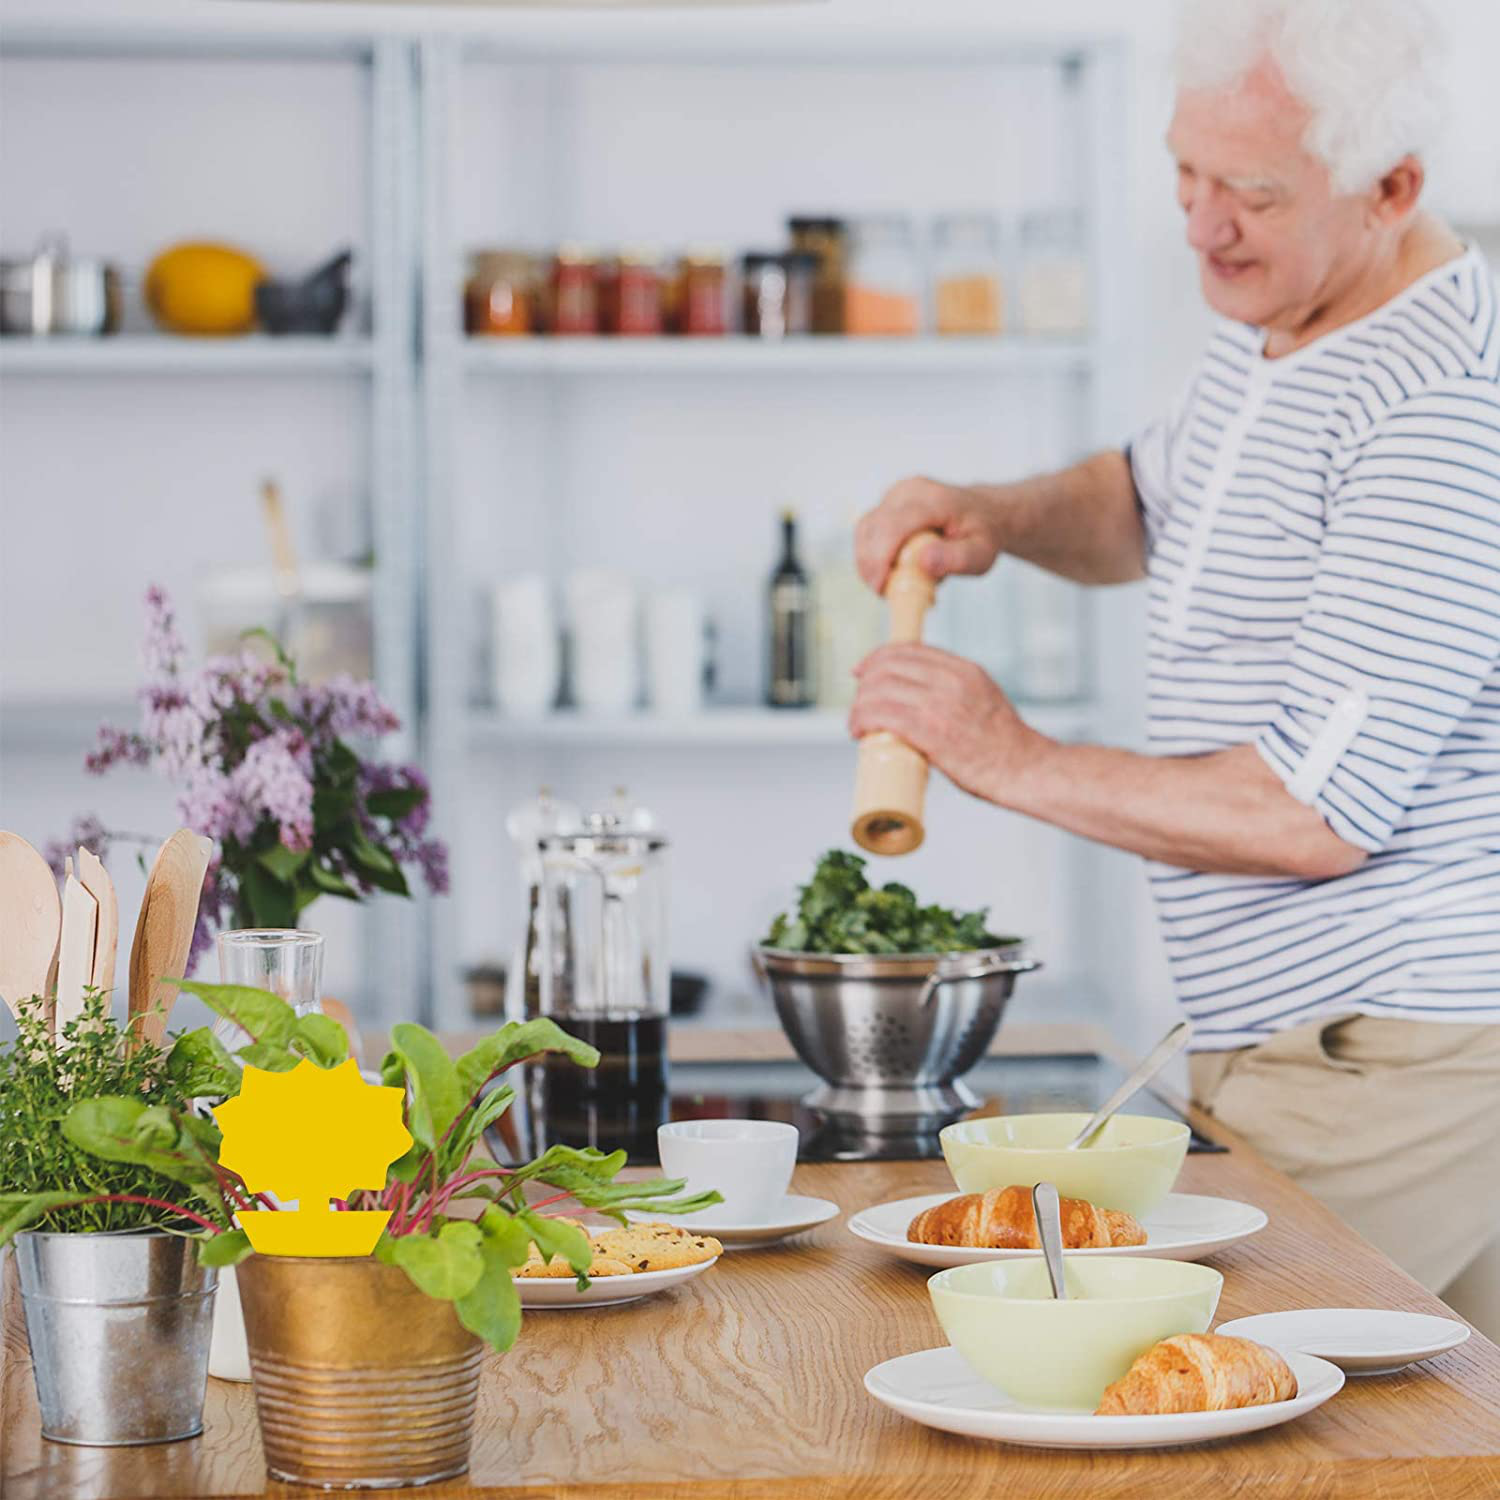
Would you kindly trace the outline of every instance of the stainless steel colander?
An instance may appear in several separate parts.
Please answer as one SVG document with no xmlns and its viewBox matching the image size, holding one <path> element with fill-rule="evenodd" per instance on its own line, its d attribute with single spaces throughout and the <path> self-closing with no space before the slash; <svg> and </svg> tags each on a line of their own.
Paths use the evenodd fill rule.
<svg viewBox="0 0 1500 1500">
<path fill-rule="evenodd" d="M 960 1080 L 985 1054 L 998 1028 L 1018 975 L 1041 967 L 1019 941 L 990 948 L 949 954 L 817 955 L 760 947 L 755 950 L 756 966 L 768 982 L 781 1022 L 799 1058 L 825 1082 L 805 1102 L 826 1113 L 873 1120 L 958 1114 L 979 1102 Z"/>
</svg>

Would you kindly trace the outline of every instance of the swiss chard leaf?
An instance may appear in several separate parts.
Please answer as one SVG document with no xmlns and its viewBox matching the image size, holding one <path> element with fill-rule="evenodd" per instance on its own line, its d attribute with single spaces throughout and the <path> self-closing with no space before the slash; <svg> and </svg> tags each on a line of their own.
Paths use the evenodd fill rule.
<svg viewBox="0 0 1500 1500">
<path fill-rule="evenodd" d="M 349 1056 L 348 1039 L 341 1025 L 330 1017 L 313 1011 L 297 1019 L 290 1045 L 293 1050 L 324 1068 L 335 1067 Z"/>
<path fill-rule="evenodd" d="M 486 1210 L 478 1222 L 482 1237 L 481 1250 L 484 1271 L 473 1289 L 455 1302 L 455 1312 L 464 1326 L 501 1352 L 510 1348 L 518 1336 L 521 1323 L 521 1307 L 518 1293 L 510 1270 L 527 1262 L 530 1238 L 524 1227 L 508 1214 L 496 1208 Z"/>
<path fill-rule="evenodd" d="M 199 1028 L 176 1037 L 165 1064 L 169 1077 L 187 1097 L 228 1097 L 239 1093 L 242 1073 L 227 1050 L 208 1028 Z"/>
<path fill-rule="evenodd" d="M 585 1281 L 592 1258 L 592 1247 L 588 1234 L 577 1226 L 522 1208 L 515 1212 L 514 1217 L 535 1244 L 546 1262 L 560 1257 L 568 1263 L 581 1281 Z M 496 1212 L 501 1210 L 490 1209 L 486 1212 Z"/>
<path fill-rule="evenodd" d="M 401 1062 L 409 1097 L 407 1125 L 417 1143 L 435 1150 L 473 1093 L 462 1086 L 457 1068 L 435 1036 L 419 1024 L 402 1022 L 393 1027 L 391 1035 L 392 1052 Z M 389 1083 L 388 1066 L 383 1065 L 382 1076 Z"/>
<path fill-rule="evenodd" d="M 249 1238 L 242 1229 L 234 1229 L 210 1236 L 206 1235 L 198 1240 L 198 1259 L 203 1266 L 224 1268 L 236 1265 L 253 1253 Z"/>
<path fill-rule="evenodd" d="M 511 1022 L 483 1039 L 478 1045 L 458 1058 L 456 1068 L 466 1098 L 471 1097 L 494 1075 L 515 1063 L 542 1051 L 560 1052 L 582 1067 L 596 1067 L 599 1059 L 598 1050 L 572 1037 L 549 1018 L 538 1018 L 522 1022 Z"/>
<path fill-rule="evenodd" d="M 484 1261 L 480 1248 L 483 1238 L 479 1226 L 467 1220 L 452 1220 L 442 1224 L 436 1235 L 415 1234 L 393 1238 L 385 1234 L 375 1248 L 377 1257 L 389 1264 L 400 1266 L 416 1286 L 427 1295 L 442 1300 L 455 1301 L 466 1296 L 474 1290 L 484 1272 Z"/>
<path fill-rule="evenodd" d="M 220 1203 L 214 1159 L 206 1153 L 204 1141 L 187 1123 L 188 1116 L 176 1115 L 164 1106 L 150 1106 L 137 1099 L 106 1097 L 77 1101 L 63 1118 L 63 1135 L 78 1148 L 105 1159 L 143 1166 L 186 1186 L 217 1207 Z"/>
<path fill-rule="evenodd" d="M 76 1203 L 82 1195 L 75 1189 L 32 1193 L 0 1193 L 0 1247 L 6 1246 L 15 1234 L 27 1228 L 55 1209 Z"/>
<path fill-rule="evenodd" d="M 218 1015 L 234 1022 L 257 1042 L 269 1042 L 284 1047 L 288 1045 L 296 1029 L 297 1015 L 291 1006 L 271 992 L 246 986 L 218 984 L 175 978 L 170 981 L 180 989 L 196 996 Z"/>
</svg>

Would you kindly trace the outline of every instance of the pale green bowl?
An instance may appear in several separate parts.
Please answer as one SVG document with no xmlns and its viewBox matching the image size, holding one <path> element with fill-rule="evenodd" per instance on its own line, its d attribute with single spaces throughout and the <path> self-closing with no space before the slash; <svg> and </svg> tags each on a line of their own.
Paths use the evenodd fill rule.
<svg viewBox="0 0 1500 1500">
<path fill-rule="evenodd" d="M 1157 1206 L 1171 1192 L 1186 1154 L 1190 1132 L 1184 1123 L 1145 1116 L 1115 1115 L 1091 1145 L 1072 1152 L 1061 1148 L 1087 1123 L 1088 1115 L 1082 1112 L 1002 1116 L 961 1121 L 941 1130 L 940 1141 L 950 1173 L 962 1193 L 978 1192 L 1018 1185 L 1030 1188 L 1043 1181 L 1053 1182 L 1062 1196 L 1087 1200 L 1099 1207 L 1125 1211 L 1139 1218 Z"/>
<path fill-rule="evenodd" d="M 1040 1258 L 966 1265 L 938 1272 L 927 1282 L 936 1314 L 951 1344 L 982 1378 L 1025 1406 L 1094 1411 L 1107 1385 L 1125 1374 L 1135 1359 L 1158 1341 L 1179 1333 L 1206 1333 L 1213 1318 L 1224 1280 L 1219 1272 L 1202 1264 L 1145 1258 L 1081 1260 L 1064 1257 L 1069 1300 L 1053 1299 L 1044 1262 Z"/>
</svg>

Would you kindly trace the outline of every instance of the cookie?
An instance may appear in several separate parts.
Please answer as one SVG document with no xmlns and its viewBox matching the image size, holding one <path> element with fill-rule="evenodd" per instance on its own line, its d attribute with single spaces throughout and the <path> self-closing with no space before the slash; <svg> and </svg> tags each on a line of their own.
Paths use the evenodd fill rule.
<svg viewBox="0 0 1500 1500">
<path fill-rule="evenodd" d="M 566 1260 L 557 1258 L 547 1264 L 537 1256 L 527 1261 L 526 1265 L 513 1271 L 514 1277 L 530 1279 L 575 1277 L 575 1272 Z M 599 1254 L 597 1249 L 586 1274 L 591 1279 L 609 1276 L 630 1274 L 634 1268 L 621 1259 Z"/>
<path fill-rule="evenodd" d="M 633 1224 L 626 1228 L 608 1231 L 596 1237 L 595 1244 L 600 1253 L 625 1261 L 633 1272 L 665 1270 L 700 1264 L 722 1255 L 723 1246 L 716 1238 L 677 1226 L 657 1223 L 653 1224 Z"/>
</svg>

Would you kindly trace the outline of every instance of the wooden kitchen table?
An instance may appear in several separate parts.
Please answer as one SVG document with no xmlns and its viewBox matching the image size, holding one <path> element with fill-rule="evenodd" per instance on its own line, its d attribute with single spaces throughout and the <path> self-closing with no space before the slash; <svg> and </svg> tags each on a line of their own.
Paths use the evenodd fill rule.
<svg viewBox="0 0 1500 1500">
<path fill-rule="evenodd" d="M 729 1253 L 711 1272 L 671 1293 L 616 1308 L 527 1312 L 517 1348 L 486 1362 L 470 1474 L 421 1493 L 568 1500 L 678 1500 L 944 1500 L 948 1497 L 1211 1500 L 1239 1494 L 1333 1500 L 1491 1500 L 1500 1495 L 1500 1349 L 1477 1333 L 1458 1349 L 1398 1375 L 1350 1380 L 1332 1401 L 1296 1422 L 1244 1438 L 1180 1449 L 1088 1453 L 1023 1449 L 952 1436 L 913 1424 L 874 1402 L 861 1385 L 865 1370 L 892 1356 L 945 1343 L 928 1302 L 923 1269 L 889 1259 L 855 1238 L 836 1220 L 785 1247 Z M 181 1443 L 133 1449 L 77 1449 L 41 1441 L 12 1257 L 7 1257 L 0 1401 L 0 1495 L 9 1500 L 312 1494 L 265 1478 L 250 1387 L 210 1380 L 203 1437 Z M 1233 1147 L 1229 1155 L 1188 1157 L 1181 1189 L 1249 1200 L 1270 1214 L 1269 1228 L 1211 1260 L 1226 1275 L 1220 1318 L 1295 1307 L 1364 1305 L 1446 1313 L 1441 1303 L 1241 1143 L 1197 1119 Z M 846 1213 L 888 1199 L 945 1190 L 950 1184 L 941 1162 L 805 1165 L 795 1173 L 795 1191 L 835 1199 Z"/>
</svg>

